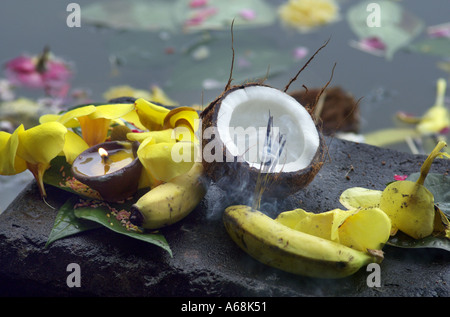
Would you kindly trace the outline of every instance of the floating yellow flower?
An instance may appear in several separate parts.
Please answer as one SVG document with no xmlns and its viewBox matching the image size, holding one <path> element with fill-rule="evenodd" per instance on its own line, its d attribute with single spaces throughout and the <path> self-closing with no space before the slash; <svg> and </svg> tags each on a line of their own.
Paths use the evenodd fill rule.
<svg viewBox="0 0 450 317">
<path fill-rule="evenodd" d="M 427 110 L 422 117 L 417 117 L 406 114 L 402 112 L 397 113 L 397 118 L 404 123 L 415 124 L 416 131 L 421 135 L 424 135 L 438 133 L 444 131 L 450 127 L 450 114 L 448 110 L 445 105 L 445 93 L 447 84 L 446 79 L 440 78 L 437 81 L 437 86 L 435 104 Z"/>
<path fill-rule="evenodd" d="M 150 91 L 139 89 L 126 85 L 112 87 L 106 91 L 102 96 L 107 100 L 118 98 L 125 96 L 135 98 L 142 98 L 162 105 L 171 106 L 177 106 L 178 104 L 177 102 L 169 98 L 165 92 L 161 88 L 157 86 L 152 86 Z"/>
<path fill-rule="evenodd" d="M 31 171 L 37 182 L 42 197 L 46 197 L 46 193 L 43 182 L 43 176 L 45 172 L 50 166 L 51 160 L 63 152 L 67 130 L 65 126 L 57 122 L 48 122 L 31 128 L 26 131 L 22 124 L 11 134 L 4 132 L 0 133 L 0 147 L 1 151 L 0 158 L 0 174 L 5 175 L 12 175 L 20 173 L 27 169 Z"/>
<path fill-rule="evenodd" d="M 339 17 L 339 8 L 335 1 L 331 0 L 290 0 L 279 8 L 279 15 L 282 22 L 285 26 L 291 27 L 303 32 L 330 23 L 337 21 Z"/>
</svg>

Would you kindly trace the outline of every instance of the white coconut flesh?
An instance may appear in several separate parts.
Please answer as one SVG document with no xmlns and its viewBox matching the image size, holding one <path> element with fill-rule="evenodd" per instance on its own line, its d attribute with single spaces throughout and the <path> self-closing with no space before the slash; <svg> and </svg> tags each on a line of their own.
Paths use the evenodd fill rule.
<svg viewBox="0 0 450 317">
<path fill-rule="evenodd" d="M 264 144 L 266 137 L 269 115 L 273 117 L 273 130 L 277 136 L 279 132 L 283 134 L 286 140 L 283 150 L 272 172 L 294 172 L 309 167 L 320 145 L 320 137 L 312 117 L 302 105 L 292 97 L 277 89 L 264 86 L 248 86 L 231 92 L 221 101 L 217 122 L 217 131 L 223 144 L 225 145 L 232 156 L 240 158 L 241 161 L 245 161 L 252 167 L 259 169 L 264 158 Z"/>
</svg>

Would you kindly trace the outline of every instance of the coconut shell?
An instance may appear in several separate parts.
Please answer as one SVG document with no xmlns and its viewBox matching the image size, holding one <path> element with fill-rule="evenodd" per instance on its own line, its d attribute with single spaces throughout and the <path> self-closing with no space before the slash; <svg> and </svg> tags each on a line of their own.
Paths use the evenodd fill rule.
<svg viewBox="0 0 450 317">
<path fill-rule="evenodd" d="M 257 180 L 260 174 L 260 170 L 250 166 L 247 162 L 239 160 L 236 156 L 231 163 L 229 158 L 232 156 L 222 142 L 218 141 L 218 148 L 222 149 L 223 160 L 220 162 L 215 161 L 209 162 L 203 158 L 202 162 L 207 176 L 215 183 L 224 190 L 239 193 L 241 197 L 253 197 Z M 297 192 L 308 185 L 315 177 L 323 165 L 325 160 L 325 153 L 326 145 L 322 135 L 318 129 L 320 141 L 318 149 L 313 159 L 308 167 L 298 171 L 292 172 L 271 173 L 271 185 L 264 189 L 263 199 L 265 198 L 270 199 L 274 198 L 281 199 Z M 258 83 L 250 83 L 242 85 L 234 86 L 225 91 L 217 98 L 208 105 L 200 115 L 202 122 L 202 134 L 207 128 L 216 126 L 221 102 L 229 93 L 237 90 L 252 86 L 262 86 L 271 87 L 266 85 Z M 202 138 L 202 150 L 212 140 Z"/>
<path fill-rule="evenodd" d="M 324 135 L 332 135 L 338 132 L 348 132 L 359 133 L 359 112 L 358 101 L 349 93 L 339 87 L 331 87 L 324 91 L 326 93 L 323 106 L 319 114 L 320 121 L 319 128 Z M 313 112 L 314 110 L 316 99 L 321 90 L 317 88 L 313 89 L 295 91 L 289 94 L 305 107 L 309 112 Z"/>
</svg>

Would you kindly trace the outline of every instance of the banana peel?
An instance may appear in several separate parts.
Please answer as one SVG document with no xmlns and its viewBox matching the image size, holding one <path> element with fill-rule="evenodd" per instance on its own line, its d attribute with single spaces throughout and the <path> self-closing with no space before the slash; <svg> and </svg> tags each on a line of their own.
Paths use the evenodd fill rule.
<svg viewBox="0 0 450 317">
<path fill-rule="evenodd" d="M 360 209 L 351 209 L 347 210 L 337 209 L 320 213 L 307 212 L 302 209 L 297 209 L 280 213 L 275 220 L 293 229 L 332 241 L 363 252 L 368 252 L 368 250 L 381 250 L 383 246 L 389 238 L 390 234 L 391 222 L 388 216 L 379 208 L 364 208 Z"/>
<path fill-rule="evenodd" d="M 232 240 L 244 251 L 258 261 L 267 265 L 290 273 L 319 278 L 329 278 L 333 279 L 346 277 L 355 273 L 362 267 L 372 263 L 381 263 L 384 254 L 379 250 L 370 250 L 363 252 L 333 241 L 294 229 L 268 216 L 262 212 L 245 205 L 237 205 L 226 208 L 223 214 L 224 225 Z"/>
<path fill-rule="evenodd" d="M 336 209 L 320 213 L 314 213 L 299 209 L 283 212 L 274 219 L 259 211 L 243 205 L 229 206 L 224 212 L 223 221 L 228 234 L 237 245 L 251 256 L 262 263 L 291 273 L 320 278 L 339 278 L 348 276 L 356 272 L 362 267 L 370 263 L 381 263 L 383 259 L 382 247 L 398 229 L 418 239 L 424 236 L 416 231 L 426 229 L 426 234 L 437 233 L 450 237 L 450 223 L 442 211 L 434 205 L 433 195 L 424 187 L 423 183 L 435 158 L 449 155 L 440 151 L 447 145 L 441 140 L 427 158 L 421 168 L 421 175 L 417 182 L 397 181 L 390 184 L 382 191 L 366 189 L 361 187 L 350 188 L 342 193 L 339 202 L 348 209 Z M 386 205 L 386 201 L 392 202 L 392 209 Z M 414 209 L 406 208 L 405 201 Z"/>
<path fill-rule="evenodd" d="M 358 187 L 350 188 L 343 192 L 340 197 L 340 203 L 348 208 L 373 207 L 378 207 L 390 217 L 392 223 L 391 230 L 391 236 L 395 235 L 397 231 L 401 231 L 414 239 L 421 239 L 432 234 L 437 235 L 444 235 L 450 238 L 450 232 L 446 216 L 435 205 L 433 194 L 423 185 L 435 158 L 450 157 L 447 153 L 440 151 L 447 145 L 445 141 L 440 141 L 426 159 L 421 167 L 419 179 L 415 182 L 405 180 L 393 182 L 389 184 L 382 190 L 376 190 L 366 189 Z"/>
</svg>

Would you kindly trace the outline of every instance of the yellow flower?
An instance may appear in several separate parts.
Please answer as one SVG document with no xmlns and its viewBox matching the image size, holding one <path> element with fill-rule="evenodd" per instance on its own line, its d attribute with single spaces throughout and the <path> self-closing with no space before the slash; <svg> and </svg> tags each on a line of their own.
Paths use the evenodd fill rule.
<svg viewBox="0 0 450 317">
<path fill-rule="evenodd" d="M 194 143 L 190 142 L 178 142 L 172 137 L 168 138 L 165 140 L 149 137 L 143 141 L 138 150 L 137 154 L 146 171 L 149 173 L 149 176 L 161 182 L 166 182 L 177 176 L 188 172 L 194 163 Z"/>
<path fill-rule="evenodd" d="M 59 115 L 49 114 L 40 117 L 40 123 L 51 122 L 57 122 L 62 124 L 68 128 L 76 128 L 80 126 L 82 138 L 72 131 L 69 131 L 67 143 L 64 152 L 66 155 L 66 160 L 70 163 L 83 151 L 87 148 L 103 142 L 106 140 L 110 126 L 114 122 L 118 122 L 117 120 L 134 110 L 134 104 L 110 104 L 97 106 L 89 105 L 76 108 Z"/>
<path fill-rule="evenodd" d="M 166 93 L 158 86 L 152 86 L 150 91 L 140 89 L 136 89 L 130 86 L 126 85 L 112 87 L 105 92 L 102 96 L 107 100 L 123 97 L 142 98 L 162 105 L 171 106 L 176 106 L 179 104 L 168 97 Z"/>
<path fill-rule="evenodd" d="M 303 32 L 338 20 L 339 16 L 339 8 L 335 1 L 331 0 L 290 0 L 280 7 L 278 12 L 281 20 L 284 25 L 291 27 Z"/>
<path fill-rule="evenodd" d="M 19 140 L 18 136 L 19 130 L 23 129 L 23 124 L 11 134 L 0 130 L 0 153 L 1 157 L 0 164 L 0 175 L 14 175 L 22 172 L 27 169 L 26 164 L 24 160 L 16 155 L 18 146 Z"/>
<path fill-rule="evenodd" d="M 45 172 L 50 166 L 51 160 L 62 153 L 65 143 L 65 137 L 68 129 L 60 123 L 56 122 L 48 122 L 31 128 L 27 130 L 21 124 L 11 135 L 4 132 L 0 134 L 1 161 L 0 166 L 0 173 L 3 175 L 11 175 L 20 173 L 27 169 L 31 171 L 37 182 L 41 194 L 44 198 L 46 194 L 43 182 L 43 176 Z"/>
<path fill-rule="evenodd" d="M 150 131 L 155 131 L 165 129 L 180 127 L 187 127 L 192 133 L 193 137 L 198 128 L 199 118 L 198 112 L 194 108 L 185 106 L 183 107 L 178 107 L 170 110 L 162 106 L 160 106 L 140 98 L 135 103 L 135 110 L 141 124 Z"/>
<path fill-rule="evenodd" d="M 406 114 L 402 112 L 397 113 L 397 118 L 402 122 L 416 125 L 415 128 L 419 135 L 423 135 L 439 133 L 450 127 L 450 114 L 448 110 L 445 105 L 445 94 L 447 83 L 445 79 L 439 78 L 437 81 L 437 88 L 436 95 L 435 104 L 427 110 L 423 116 L 417 117 Z"/>
<path fill-rule="evenodd" d="M 180 107 L 170 110 L 164 107 L 156 105 L 141 98 L 135 101 L 135 107 L 140 123 L 149 131 L 141 133 L 129 133 L 127 136 L 129 140 L 141 142 L 137 153 L 139 158 L 153 183 L 168 181 L 174 177 L 182 174 L 188 171 L 192 166 L 195 160 L 194 146 L 197 142 L 195 138 L 195 132 L 198 128 L 198 122 L 199 116 L 195 109 L 188 107 Z"/>
</svg>

